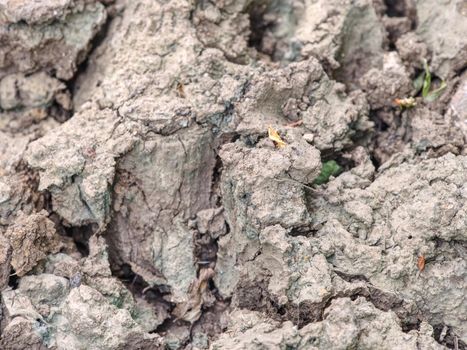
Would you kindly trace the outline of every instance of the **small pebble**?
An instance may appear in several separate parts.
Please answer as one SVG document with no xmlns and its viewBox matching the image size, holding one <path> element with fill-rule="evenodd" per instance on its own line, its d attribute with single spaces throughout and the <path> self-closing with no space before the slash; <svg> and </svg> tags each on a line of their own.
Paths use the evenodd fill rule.
<svg viewBox="0 0 467 350">
<path fill-rule="evenodd" d="M 311 144 L 312 143 L 314 139 L 314 135 L 310 133 L 305 134 L 303 135 L 303 139 L 307 142 Z"/>
</svg>

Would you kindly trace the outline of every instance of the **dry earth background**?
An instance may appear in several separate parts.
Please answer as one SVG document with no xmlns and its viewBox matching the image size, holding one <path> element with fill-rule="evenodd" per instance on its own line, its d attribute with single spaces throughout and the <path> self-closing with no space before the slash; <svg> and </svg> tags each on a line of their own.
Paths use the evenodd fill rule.
<svg viewBox="0 0 467 350">
<path fill-rule="evenodd" d="M 467 349 L 467 155 L 467 2 L 463 0 L 109 0 L 0 0 L 0 225 L 1 349 L 428 349 Z M 412 82 L 423 70 L 422 59 L 428 61 L 435 85 L 444 79 L 448 87 L 434 103 L 417 96 L 415 108 L 401 110 L 393 100 L 416 95 Z M 312 185 L 324 162 L 335 159 L 344 171 L 324 185 Z M 267 136 L 268 125 L 277 129 L 288 146 L 278 149 Z M 424 269 L 417 262 L 424 257 Z"/>
</svg>

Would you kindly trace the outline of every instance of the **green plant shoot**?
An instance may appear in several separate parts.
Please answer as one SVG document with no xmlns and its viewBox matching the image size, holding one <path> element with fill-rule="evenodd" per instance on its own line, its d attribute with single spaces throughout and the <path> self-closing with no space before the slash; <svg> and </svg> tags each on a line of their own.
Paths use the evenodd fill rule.
<svg viewBox="0 0 467 350">
<path fill-rule="evenodd" d="M 324 162 L 322 166 L 321 172 L 317 178 L 312 182 L 316 185 L 320 185 L 328 182 L 331 176 L 335 176 L 341 173 L 342 169 L 342 167 L 338 165 L 336 161 L 332 160 L 326 162 Z"/>
<path fill-rule="evenodd" d="M 423 99 L 428 102 L 432 102 L 439 98 L 447 86 L 446 82 L 443 80 L 438 88 L 434 90 L 430 91 L 431 89 L 432 78 L 430 70 L 426 59 L 423 59 L 423 63 L 424 71 L 412 82 L 417 94 L 421 89 Z"/>
<path fill-rule="evenodd" d="M 431 86 L 431 74 L 426 60 L 424 58 L 423 63 L 423 64 L 425 72 L 424 81 L 423 79 L 422 97 L 425 98 L 428 96 Z"/>
</svg>

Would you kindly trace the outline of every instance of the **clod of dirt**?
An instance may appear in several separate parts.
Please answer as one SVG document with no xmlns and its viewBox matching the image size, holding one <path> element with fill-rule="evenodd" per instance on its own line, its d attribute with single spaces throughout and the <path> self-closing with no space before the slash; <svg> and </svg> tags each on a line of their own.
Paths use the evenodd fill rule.
<svg viewBox="0 0 467 350">
<path fill-rule="evenodd" d="M 0 341 L 1 347 L 6 350 L 14 350 L 29 349 L 46 350 L 48 347 L 43 341 L 41 334 L 42 326 L 40 322 L 32 319 L 28 319 L 19 314 L 18 316 L 10 320 L 6 328 L 2 332 L 2 337 Z"/>
<path fill-rule="evenodd" d="M 323 226 L 311 240 L 324 255 L 333 268 L 351 275 L 364 275 L 376 288 L 399 295 L 406 301 L 415 303 L 415 308 L 410 312 L 423 314 L 425 320 L 432 324 L 443 324 L 448 321 L 464 342 L 466 337 L 465 304 L 461 287 L 467 278 L 463 256 L 465 249 L 465 235 L 463 227 L 465 209 L 463 203 L 464 189 L 466 157 L 449 154 L 439 158 L 426 160 L 416 164 L 404 163 L 399 165 L 389 164 L 383 167 L 374 182 L 367 186 L 346 191 L 347 183 L 356 181 L 355 175 L 344 174 L 329 184 L 328 189 L 320 194 L 312 206 L 317 209 L 314 216 L 314 224 Z M 424 272 L 418 273 L 417 260 L 421 254 L 427 260 Z"/>
<path fill-rule="evenodd" d="M 372 109 L 379 109 L 383 107 L 389 107 L 394 106 L 394 100 L 397 98 L 402 98 L 407 97 L 412 90 L 412 82 L 408 73 L 401 60 L 396 52 L 388 52 L 383 57 L 383 63 L 381 67 L 376 67 L 369 70 L 360 80 L 361 88 L 368 94 L 366 95 Z"/>
<path fill-rule="evenodd" d="M 138 6 L 127 19 L 117 23 L 110 31 L 118 46 L 102 46 L 95 68 L 89 71 L 86 85 L 81 85 L 75 99 L 79 112 L 70 120 L 41 139 L 31 144 L 27 156 L 28 164 L 41 172 L 40 189 L 47 189 L 51 192 L 54 210 L 71 225 L 98 223 L 104 230 L 113 211 L 108 237 L 112 260 L 119 265 L 128 264 L 151 285 L 166 284 L 172 288 L 171 302 L 186 302 L 189 285 L 197 278 L 192 253 L 193 248 L 192 235 L 186 221 L 199 211 L 211 208 L 211 184 L 205 179 L 212 178 L 215 166 L 214 135 L 235 130 L 242 134 L 262 133 L 265 124 L 281 122 L 283 115 L 292 120 L 303 118 L 305 127 L 315 135 L 314 144 L 320 149 L 340 149 L 351 144 L 351 137 L 370 128 L 367 105 L 361 93 L 344 94 L 344 87 L 329 80 L 316 60 L 312 59 L 265 73 L 265 67 L 245 67 L 223 62 L 219 52 L 212 49 L 196 56 L 196 35 L 191 29 L 191 38 L 170 55 L 163 54 L 168 46 L 166 39 L 155 40 L 149 29 L 147 41 L 160 56 L 135 56 L 131 62 L 133 69 L 128 69 L 128 49 L 142 44 L 144 37 L 130 25 L 136 13 L 143 18 L 147 12 Z M 164 78 L 150 79 L 147 72 L 139 79 L 127 72 L 145 70 L 148 60 L 153 61 L 155 69 L 162 63 L 173 68 L 164 71 Z M 172 22 L 162 22 L 162 29 L 174 43 L 180 37 L 172 35 Z M 180 17 L 180 26 L 190 27 L 191 23 Z M 165 8 L 153 3 L 155 11 L 164 12 Z M 178 57 L 185 57 L 184 65 L 178 64 Z M 134 248 L 132 242 L 145 242 Z M 205 93 L 205 86 L 211 86 L 209 93 Z M 163 94 L 175 96 L 170 100 Z"/>
<path fill-rule="evenodd" d="M 300 350 L 317 349 L 347 349 L 351 348 L 368 349 L 419 349 L 420 347 L 432 349 L 445 349 L 432 338 L 433 328 L 424 322 L 418 331 L 414 329 L 408 333 L 404 333 L 395 314 L 391 311 L 385 312 L 377 309 L 362 297 L 353 301 L 348 298 L 341 298 L 333 301 L 324 313 L 324 320 L 310 324 L 298 330 L 290 321 L 282 323 L 269 319 L 260 313 L 241 310 L 232 312 L 229 316 L 229 325 L 227 331 L 210 347 L 214 350 L 230 349 L 234 350 L 249 349 L 261 349 L 265 347 L 272 349 L 292 348 Z"/>
<path fill-rule="evenodd" d="M 102 239 L 92 238 L 90 255 L 79 263 L 66 255 L 60 254 L 50 258 L 45 269 L 50 273 L 43 273 L 36 276 L 26 276 L 22 278 L 16 290 L 6 290 L 2 292 L 6 313 L 6 320 L 19 319 L 27 326 L 21 337 L 25 339 L 34 338 L 37 333 L 46 346 L 67 349 L 123 349 L 158 348 L 161 342 L 158 336 L 148 334 L 138 322 L 151 321 L 149 307 L 141 304 L 136 305 L 131 295 L 121 282 L 112 277 L 107 258 L 106 248 Z M 13 348 L 16 322 L 9 322 L 2 335 L 6 348 Z M 106 321 L 102 322 L 104 316 Z"/>
<path fill-rule="evenodd" d="M 21 211 L 26 216 L 37 212 L 44 208 L 45 196 L 37 191 L 37 179 L 34 173 L 27 171 L 19 171 L 8 175 L 9 162 L 13 161 L 14 166 L 16 158 L 8 159 L 9 152 L 6 152 L 7 160 L 7 169 L 1 168 L 1 163 L 0 164 L 0 232 L 4 232 L 8 227 L 8 225 L 12 224 Z M 21 142 L 18 148 L 20 149 L 26 145 Z M 14 147 L 7 150 L 15 152 L 16 148 Z M 15 140 L 11 139 L 12 143 Z"/>
<path fill-rule="evenodd" d="M 71 225 L 81 226 L 92 223 L 103 225 L 108 219 L 111 198 L 109 191 L 115 172 L 115 158 L 120 154 L 128 150 L 133 141 L 132 133 L 125 126 L 120 124 L 118 116 L 110 110 L 104 111 L 98 115 L 95 110 L 87 110 L 81 118 L 73 118 L 61 127 L 53 130 L 44 137 L 32 143 L 26 156 L 30 166 L 41 170 L 42 175 L 39 185 L 39 190 L 48 189 L 52 195 L 52 203 L 57 213 Z"/>
<path fill-rule="evenodd" d="M 250 33 L 250 26 L 249 15 L 245 12 L 250 1 L 244 0 L 239 1 L 234 1 L 220 2 L 217 4 L 206 2 L 198 2 L 196 8 L 193 12 L 192 22 L 196 28 L 197 37 L 205 47 L 214 47 L 222 51 L 227 59 L 233 61 L 240 63 L 246 63 L 248 60 L 248 37 Z"/>
<path fill-rule="evenodd" d="M 355 91 L 349 95 L 345 93 L 345 86 L 334 81 L 329 78 L 315 59 L 311 58 L 298 63 L 292 63 L 283 69 L 271 70 L 267 72 L 259 72 L 255 74 L 244 99 L 239 102 L 235 109 L 243 117 L 236 130 L 242 134 L 258 134 L 264 132 L 264 125 L 282 125 L 287 120 L 294 122 L 302 120 L 305 130 L 314 135 L 313 144 L 320 150 L 324 151 L 332 149 L 340 150 L 350 145 L 352 137 L 356 134 L 368 133 L 373 124 L 368 119 L 368 105 L 361 92 Z"/>
<path fill-rule="evenodd" d="M 242 274 L 236 262 L 243 262 L 240 266 L 255 259 L 259 254 L 263 233 L 266 228 L 278 225 L 290 230 L 296 227 L 306 226 L 310 219 L 305 196 L 307 184 L 311 184 L 318 175 L 321 167 L 319 151 L 297 135 L 291 134 L 288 146 L 279 150 L 269 144 L 259 148 L 248 148 L 240 142 L 225 145 L 220 155 L 224 166 L 222 177 L 222 195 L 226 218 L 231 230 L 230 234 L 221 238 L 219 242 L 216 283 L 221 293 L 226 297 L 231 295 Z M 285 239 L 285 230 L 281 229 L 278 234 Z M 275 268 L 271 265 L 270 268 L 279 274 L 280 267 Z M 277 238 L 277 244 L 281 239 Z M 277 283 L 274 288 L 278 288 Z M 282 279 L 281 283 L 286 281 Z"/>
<path fill-rule="evenodd" d="M 0 347 L 7 349 L 37 348 L 78 349 L 255 349 L 259 341 L 273 348 L 323 349 L 336 348 L 465 348 L 466 212 L 466 169 L 464 121 L 465 69 L 464 8 L 461 1 L 369 0 L 314 0 L 133 1 L 55 0 L 44 1 L 0 0 L 0 125 L 0 237 L 8 236 L 16 248 L 0 238 L 0 282 L 3 306 Z M 433 103 L 416 96 L 411 82 L 419 73 L 425 58 L 432 69 L 434 88 L 440 78 L 448 78 L 445 94 Z M 335 160 L 343 171 L 319 185 L 315 181 L 323 165 Z M 414 97 L 413 109 L 397 107 L 394 98 Z M 277 131 L 280 144 L 268 138 L 268 129 Z"/>
<path fill-rule="evenodd" d="M 62 19 L 68 14 L 73 11 L 73 6 L 83 6 L 84 2 L 82 1 L 62 0 L 53 0 L 45 2 L 45 1 L 40 2 L 19 0 L 3 0 L 0 4 L 0 10 L 2 14 L 2 20 L 7 23 L 15 23 L 23 21 L 30 25 L 33 24 L 40 24 L 50 22 L 56 19 Z"/>
<path fill-rule="evenodd" d="M 390 43 L 394 43 L 403 35 L 407 33 L 411 30 L 412 26 L 412 20 L 407 17 L 390 17 L 386 15 L 382 19 L 385 28 L 388 33 L 388 38 Z"/>
<path fill-rule="evenodd" d="M 351 1 L 335 1 L 321 0 L 307 3 L 297 24 L 296 35 L 302 46 L 301 52 L 302 56 L 307 57 L 311 55 L 318 57 L 327 66 L 334 70 L 340 67 L 338 74 L 341 81 L 357 83 L 359 77 L 371 68 L 379 65 L 382 61 L 383 47 L 385 39 L 385 30 L 378 18 L 372 1 L 367 0 Z"/>
<path fill-rule="evenodd" d="M 61 246 L 59 237 L 55 230 L 55 226 L 53 222 L 47 218 L 48 214 L 44 209 L 42 212 L 27 215 L 21 212 L 13 223 L 7 229 L 5 236 L 9 241 L 13 251 L 11 261 L 11 265 L 15 270 L 17 275 L 21 277 L 30 271 L 40 261 L 46 258 L 49 253 L 57 253 Z"/>
<path fill-rule="evenodd" d="M 374 157 L 382 164 L 389 160 L 391 156 L 399 152 L 403 152 L 407 151 L 415 154 L 424 153 L 426 157 L 438 157 L 450 152 L 459 155 L 464 146 L 464 137 L 457 116 L 449 111 L 443 114 L 431 110 L 425 106 L 419 106 L 416 108 L 407 110 L 399 114 L 384 109 L 377 112 L 377 116 L 386 121 L 389 125 L 388 129 L 381 132 L 376 136 L 376 147 L 374 151 Z"/>
<path fill-rule="evenodd" d="M 4 1 L 1 5 L 3 18 L 0 18 L 0 38 L 2 45 L 0 52 L 0 78 L 12 73 L 31 73 L 39 70 L 54 71 L 53 75 L 60 79 L 70 79 L 76 71 L 78 65 L 84 58 L 89 49 L 91 40 L 104 23 L 106 19 L 106 12 L 104 6 L 99 2 L 89 2 L 79 1 L 79 3 L 64 0 L 50 2 L 46 1 L 38 2 L 22 1 Z"/>
<path fill-rule="evenodd" d="M 4 110 L 15 109 L 25 107 L 32 108 L 50 104 L 56 95 L 61 91 L 65 89 L 65 85 L 57 79 L 49 77 L 48 75 L 42 72 L 27 76 L 20 74 L 13 74 L 5 76 L 0 82 L 0 107 Z"/>
<path fill-rule="evenodd" d="M 411 73 L 415 72 L 415 69 L 422 69 L 423 65 L 422 63 L 424 59 L 428 60 L 432 57 L 426 44 L 421 37 L 414 32 L 408 32 L 400 37 L 395 43 L 396 48 L 399 55 L 403 61 L 405 65 L 411 69 Z"/>
<path fill-rule="evenodd" d="M 197 212 L 197 218 L 196 223 L 198 231 L 202 234 L 210 234 L 211 238 L 216 239 L 223 235 L 227 232 L 227 228 L 225 223 L 225 219 L 223 213 L 223 208 L 218 208 L 214 209 L 208 209 Z"/>
<path fill-rule="evenodd" d="M 82 286 L 73 289 L 64 301 L 63 314 L 69 323 L 70 331 L 75 334 L 78 342 L 71 346 L 80 346 L 84 348 L 94 347 L 102 349 L 109 349 L 124 348 L 128 349 L 149 348 L 154 348 L 160 344 L 160 338 L 156 335 L 144 334 L 141 329 L 131 318 L 129 313 L 123 310 L 119 310 L 114 306 L 106 303 L 102 295 L 90 287 Z M 108 322 L 104 323 L 93 321 L 98 320 L 103 315 L 109 315 Z M 82 339 L 89 339 L 93 343 L 82 344 Z M 67 339 L 62 335 L 58 335 L 56 340 Z M 64 344 L 60 346 L 65 348 Z"/>
<path fill-rule="evenodd" d="M 423 40 L 427 45 L 432 54 L 431 67 L 436 75 L 444 79 L 450 78 L 457 72 L 466 67 L 467 57 L 467 37 L 464 35 L 467 31 L 467 14 L 466 5 L 464 0 L 452 0 L 441 3 L 436 0 L 417 0 L 416 5 L 418 24 L 416 32 Z"/>
<path fill-rule="evenodd" d="M 422 107 L 408 113 L 408 118 L 410 119 L 411 135 L 413 146 L 417 151 L 430 151 L 439 156 L 451 152 L 458 155 L 464 144 L 464 136 L 459 128 L 457 128 L 453 115 L 449 113 L 442 115 L 436 112 L 431 111 Z"/>
</svg>

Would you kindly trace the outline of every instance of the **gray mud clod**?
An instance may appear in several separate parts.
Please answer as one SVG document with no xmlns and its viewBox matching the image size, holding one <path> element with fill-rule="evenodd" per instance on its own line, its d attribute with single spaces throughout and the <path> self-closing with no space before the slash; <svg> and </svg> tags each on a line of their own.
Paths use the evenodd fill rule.
<svg viewBox="0 0 467 350">
<path fill-rule="evenodd" d="M 0 348 L 8 350 L 33 349 L 79 350 L 150 349 L 192 350 L 289 349 L 467 349 L 467 3 L 463 0 L 164 0 L 0 0 Z"/>
</svg>

